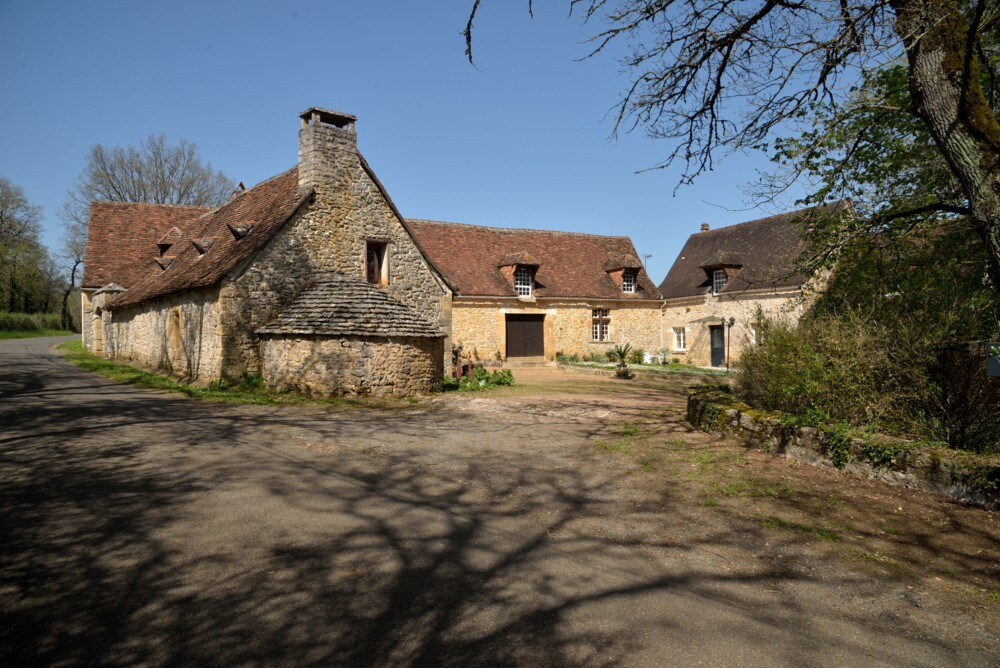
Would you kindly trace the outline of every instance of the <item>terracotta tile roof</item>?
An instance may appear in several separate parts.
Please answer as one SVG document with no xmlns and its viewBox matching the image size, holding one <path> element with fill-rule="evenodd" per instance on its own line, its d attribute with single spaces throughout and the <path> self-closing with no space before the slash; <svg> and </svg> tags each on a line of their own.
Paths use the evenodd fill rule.
<svg viewBox="0 0 1000 668">
<path fill-rule="evenodd" d="M 754 289 L 801 286 L 808 276 L 797 271 L 795 264 L 805 247 L 801 232 L 811 218 L 832 215 L 846 215 L 849 211 L 849 203 L 838 203 L 832 205 L 799 210 L 691 235 L 659 288 L 665 299 L 702 295 L 711 290 L 713 269 L 726 269 L 731 277 L 723 289 L 723 293 L 733 293 L 748 289 Z"/>
<path fill-rule="evenodd" d="M 636 251 L 629 237 L 615 237 L 563 232 L 497 228 L 411 219 L 409 225 L 420 244 L 454 286 L 458 295 L 471 296 L 516 296 L 513 286 L 500 268 L 512 260 L 523 259 L 525 264 L 537 265 L 535 297 L 627 299 L 660 299 L 660 293 L 642 268 Z M 614 269 L 639 268 L 636 293 L 623 293 L 606 268 L 606 264 L 615 265 Z"/>
<path fill-rule="evenodd" d="M 157 256 L 155 250 L 137 261 L 144 267 L 153 267 L 155 272 L 136 284 L 129 287 L 129 291 L 113 302 L 112 307 L 125 305 L 185 289 L 214 285 L 238 264 L 250 258 L 271 239 L 311 193 L 299 192 L 297 169 L 293 168 L 244 192 L 229 202 L 188 224 L 183 230 L 183 235 L 173 246 L 169 255 L 176 256 L 166 269 L 161 271 L 156 262 Z"/>
<path fill-rule="evenodd" d="M 170 244 L 181 237 L 183 228 L 211 209 L 209 208 L 152 204 L 95 202 L 91 206 L 82 288 L 99 288 L 114 282 L 129 288 L 147 276 L 158 274 L 162 270 L 151 260 L 160 253 L 159 244 Z"/>
<path fill-rule="evenodd" d="M 394 300 L 376 286 L 336 272 L 318 272 L 310 283 L 270 324 L 257 330 L 257 334 L 302 335 L 347 335 L 388 337 L 397 336 L 438 338 L 444 336 L 440 329 L 427 321 L 411 308 Z"/>
</svg>

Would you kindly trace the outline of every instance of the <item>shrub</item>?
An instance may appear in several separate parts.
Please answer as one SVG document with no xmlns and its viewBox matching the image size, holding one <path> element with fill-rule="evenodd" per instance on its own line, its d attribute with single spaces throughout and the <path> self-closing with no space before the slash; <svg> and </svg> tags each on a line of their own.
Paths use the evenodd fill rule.
<svg viewBox="0 0 1000 668">
<path fill-rule="evenodd" d="M 29 332 L 45 330 L 57 330 L 62 329 L 59 314 L 46 314 L 38 313 L 30 314 L 4 311 L 0 311 L 0 331 L 21 332 Z"/>
<path fill-rule="evenodd" d="M 497 370 L 492 373 L 489 379 L 489 384 L 496 386 L 512 386 L 514 383 L 513 373 L 508 369 L 503 369 L 501 370 Z"/>
<path fill-rule="evenodd" d="M 515 384 L 512 372 L 506 369 L 498 370 L 491 372 L 482 365 L 475 367 L 472 378 L 464 377 L 460 380 L 446 378 L 441 381 L 439 388 L 441 392 L 458 390 L 467 391 L 476 391 L 490 387 L 509 386 Z"/>
<path fill-rule="evenodd" d="M 631 350 L 628 357 L 628 362 L 636 365 L 640 365 L 645 363 L 645 351 L 641 348 L 636 347 Z"/>
<path fill-rule="evenodd" d="M 736 392 L 741 399 L 755 407 L 788 412 L 811 424 L 835 422 L 858 426 L 868 426 L 910 437 L 945 441 L 953 448 L 985 452 L 1000 450 L 1000 435 L 995 425 L 1000 423 L 1000 384 L 986 379 L 981 349 L 965 344 L 946 345 L 924 335 L 919 322 L 898 321 L 887 325 L 855 311 L 844 311 L 835 316 L 830 314 L 806 318 L 796 327 L 774 322 L 768 324 L 768 336 L 763 344 L 746 350 L 737 364 Z"/>
</svg>

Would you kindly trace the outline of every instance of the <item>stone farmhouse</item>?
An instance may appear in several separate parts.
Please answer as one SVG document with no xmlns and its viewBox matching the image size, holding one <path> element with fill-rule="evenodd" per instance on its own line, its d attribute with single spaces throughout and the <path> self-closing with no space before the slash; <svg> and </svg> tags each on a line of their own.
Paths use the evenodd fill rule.
<svg viewBox="0 0 1000 668">
<path fill-rule="evenodd" d="M 558 353 L 585 355 L 597 352 L 602 357 L 614 344 L 627 342 L 655 355 L 662 346 L 660 326 L 661 295 L 646 273 L 630 238 L 535 230 L 494 228 L 412 219 L 409 223 L 418 241 L 455 289 L 452 298 L 452 340 L 474 360 L 553 360 Z"/>
<path fill-rule="evenodd" d="M 660 294 L 643 269 L 631 241 L 624 237 L 498 229 L 404 219 L 357 147 L 354 116 L 313 107 L 300 115 L 299 165 L 248 190 L 239 189 L 228 203 L 215 209 L 145 204 L 93 203 L 83 283 L 84 345 L 91 351 L 204 383 L 260 374 L 267 386 L 316 394 L 404 395 L 432 389 L 451 365 L 453 341 L 479 359 L 553 357 L 556 352 L 604 351 L 614 342 L 630 342 L 654 351 L 660 347 Z"/>
<path fill-rule="evenodd" d="M 93 203 L 83 281 L 83 344 L 95 353 L 161 370 L 201 383 L 260 375 L 267 386 L 316 394 L 406 395 L 433 389 L 452 365 L 453 346 L 461 346 L 464 355 L 479 361 L 553 360 L 557 354 L 602 354 L 616 344 L 629 343 L 653 355 L 662 350 L 697 365 L 725 366 L 760 335 L 753 327 L 758 314 L 798 318 L 821 282 L 795 272 L 794 261 L 802 249 L 800 219 L 819 210 L 800 211 L 692 235 L 659 289 L 649 278 L 631 241 L 627 237 L 484 227 L 404 218 L 356 146 L 355 116 L 313 107 L 300 115 L 298 166 L 246 190 L 241 186 L 227 203 L 215 209 L 147 204 Z"/>
<path fill-rule="evenodd" d="M 342 393 L 404 395 L 430 389 L 441 380 L 445 359 L 450 360 L 451 286 L 415 240 L 409 226 L 357 148 L 354 116 L 312 107 L 301 115 L 298 166 L 237 195 L 215 210 L 139 204 L 93 204 L 83 284 L 84 342 L 90 350 L 114 358 L 128 360 L 203 382 L 219 379 L 238 380 L 246 374 L 260 374 L 268 386 L 322 394 Z"/>
<path fill-rule="evenodd" d="M 847 203 L 790 212 L 714 230 L 704 223 L 700 232 L 690 236 L 660 287 L 663 298 L 662 324 L 668 356 L 700 366 L 725 367 L 738 357 L 746 347 L 757 343 L 764 334 L 759 328 L 762 317 L 797 322 L 827 282 L 824 275 L 802 273 L 795 263 L 806 248 L 801 232 L 810 219 L 833 215 L 844 215 L 848 209 Z"/>
</svg>

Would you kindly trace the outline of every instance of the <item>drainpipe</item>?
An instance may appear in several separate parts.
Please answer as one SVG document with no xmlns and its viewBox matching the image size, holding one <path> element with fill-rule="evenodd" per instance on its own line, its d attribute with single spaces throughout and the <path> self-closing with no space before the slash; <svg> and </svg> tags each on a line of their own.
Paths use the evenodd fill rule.
<svg viewBox="0 0 1000 668">
<path fill-rule="evenodd" d="M 728 330 L 726 338 L 726 373 L 728 374 L 730 371 L 730 352 L 731 330 L 732 327 L 735 323 L 735 318 L 731 317 L 728 321 Z M 722 321 L 724 326 L 727 324 L 726 321 Z"/>
</svg>

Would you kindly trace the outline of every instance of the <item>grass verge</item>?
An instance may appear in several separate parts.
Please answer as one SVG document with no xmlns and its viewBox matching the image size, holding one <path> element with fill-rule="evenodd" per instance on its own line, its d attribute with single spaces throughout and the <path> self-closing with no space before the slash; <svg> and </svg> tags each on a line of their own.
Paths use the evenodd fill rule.
<svg viewBox="0 0 1000 668">
<path fill-rule="evenodd" d="M 215 382 L 203 387 L 180 383 L 160 375 L 93 355 L 84 349 L 79 339 L 61 344 L 58 348 L 64 352 L 65 359 L 76 366 L 103 376 L 118 383 L 166 392 L 181 394 L 191 399 L 234 404 L 263 405 L 310 404 L 314 405 L 377 408 L 397 408 L 415 403 L 413 399 L 402 400 L 371 398 L 312 398 L 297 394 L 271 391 L 264 387 L 259 376 L 249 376 L 235 384 Z"/>
<path fill-rule="evenodd" d="M 48 337 L 73 335 L 75 332 L 55 329 L 38 329 L 40 330 L 17 331 L 0 331 L 0 340 L 21 339 L 27 338 Z"/>
</svg>

